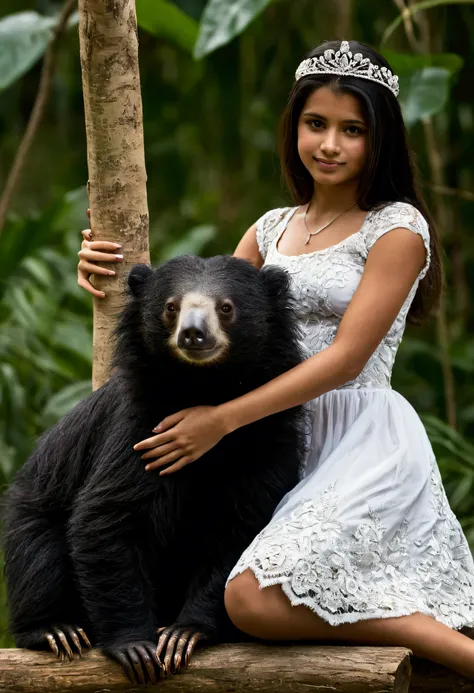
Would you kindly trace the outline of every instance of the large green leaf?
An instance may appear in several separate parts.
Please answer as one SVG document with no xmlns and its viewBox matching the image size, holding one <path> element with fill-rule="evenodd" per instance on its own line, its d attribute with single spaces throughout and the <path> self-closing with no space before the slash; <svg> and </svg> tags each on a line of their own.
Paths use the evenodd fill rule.
<svg viewBox="0 0 474 693">
<path fill-rule="evenodd" d="M 474 0 L 425 0 L 421 2 L 404 9 L 403 13 L 400 13 L 397 17 L 386 29 L 382 37 L 381 43 L 384 44 L 393 33 L 404 20 L 404 17 L 410 17 L 420 11 L 443 5 L 466 4 L 474 4 Z"/>
<path fill-rule="evenodd" d="M 200 25 L 199 36 L 194 51 L 195 58 L 201 58 L 219 47 L 228 43 L 245 29 L 251 21 L 267 7 L 272 0 L 209 0 L 204 10 Z"/>
<path fill-rule="evenodd" d="M 393 51 L 384 51 L 384 56 L 389 62 L 394 72 L 399 76 L 400 86 L 400 100 L 407 125 L 412 125 L 420 119 L 437 113 L 443 109 L 449 96 L 450 79 L 462 68 L 464 60 L 460 55 L 450 53 L 418 55 L 401 53 Z"/>
<path fill-rule="evenodd" d="M 400 101 L 405 121 L 408 127 L 422 119 L 436 114 L 444 108 L 449 96 L 449 85 L 451 74 L 446 68 L 433 67 L 427 67 L 416 71 L 410 75 L 400 75 Z"/>
<path fill-rule="evenodd" d="M 456 73 L 463 67 L 464 59 L 459 55 L 452 53 L 428 54 L 422 55 L 401 53 L 384 49 L 383 54 L 390 64 L 395 74 L 399 75 L 411 74 L 426 67 L 437 67 L 446 69 L 452 74 Z"/>
<path fill-rule="evenodd" d="M 56 19 L 52 17 L 44 17 L 33 11 L 26 11 L 7 16 L 0 21 L 0 89 L 5 89 L 27 71 L 43 54 L 52 35 L 52 27 L 56 24 Z"/>
<path fill-rule="evenodd" d="M 173 42 L 192 52 L 195 43 L 198 35 L 198 23 L 174 4 L 166 0 L 136 0 L 137 20 L 139 26 L 154 35 L 170 39 Z"/>
</svg>

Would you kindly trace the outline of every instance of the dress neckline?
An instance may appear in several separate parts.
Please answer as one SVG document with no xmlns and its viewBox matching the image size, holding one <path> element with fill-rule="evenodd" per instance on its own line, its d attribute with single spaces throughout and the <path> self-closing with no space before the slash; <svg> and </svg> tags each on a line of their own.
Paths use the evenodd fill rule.
<svg viewBox="0 0 474 693">
<path fill-rule="evenodd" d="M 289 213 L 282 221 L 282 227 L 274 241 L 274 248 L 276 253 L 281 257 L 291 259 L 302 257 L 310 257 L 310 256 L 323 253 L 335 248 L 343 245 L 351 239 L 361 234 L 369 217 L 375 210 L 369 210 L 366 215 L 359 229 L 342 240 L 330 246 L 307 253 L 302 253 L 298 255 L 288 255 L 281 253 L 278 249 L 278 244 L 280 239 L 287 227 L 289 222 L 298 208 L 297 206 L 289 209 Z"/>
</svg>

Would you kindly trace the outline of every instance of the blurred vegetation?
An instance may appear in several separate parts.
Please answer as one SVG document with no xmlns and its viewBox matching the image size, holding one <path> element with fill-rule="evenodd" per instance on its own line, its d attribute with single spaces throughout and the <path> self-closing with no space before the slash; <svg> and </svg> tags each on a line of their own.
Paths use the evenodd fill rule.
<svg viewBox="0 0 474 693">
<path fill-rule="evenodd" d="M 474 5 L 470 2 L 448 3 L 432 0 L 432 6 L 413 15 L 413 21 L 393 27 L 405 0 L 383 3 L 373 0 L 244 0 L 137 0 L 152 257 L 155 263 L 178 253 L 191 252 L 207 255 L 232 252 L 242 234 L 264 211 L 290 202 L 281 184 L 275 146 L 277 123 L 299 62 L 307 50 L 328 38 L 354 38 L 382 50 L 400 76 L 402 102 L 412 145 L 417 154 L 424 190 L 441 225 L 447 281 L 444 322 L 408 329 L 397 358 L 393 384 L 422 415 L 437 456 L 450 502 L 474 547 L 474 314 L 470 304 L 474 297 L 474 94 L 470 77 L 474 66 Z M 50 98 L 0 238 L 0 484 L 4 489 L 33 447 L 35 438 L 90 390 L 91 352 L 91 298 L 76 286 L 76 268 L 81 228 L 86 227 L 86 151 L 76 17 L 61 44 Z M 43 55 L 60 6 L 47 0 L 3 0 L 0 15 L 0 190 L 4 185 L 34 103 Z M 7 644 L 4 588 L 0 579 L 0 646 Z"/>
</svg>

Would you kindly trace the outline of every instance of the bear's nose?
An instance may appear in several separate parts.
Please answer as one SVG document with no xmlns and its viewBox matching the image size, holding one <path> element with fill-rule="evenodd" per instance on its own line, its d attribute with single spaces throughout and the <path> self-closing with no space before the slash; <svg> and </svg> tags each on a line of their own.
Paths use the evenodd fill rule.
<svg viewBox="0 0 474 693">
<path fill-rule="evenodd" d="M 177 341 L 178 347 L 186 349 L 212 349 L 215 345 L 215 339 L 210 336 L 205 319 L 200 311 L 190 311 L 184 318 L 179 332 Z"/>
</svg>

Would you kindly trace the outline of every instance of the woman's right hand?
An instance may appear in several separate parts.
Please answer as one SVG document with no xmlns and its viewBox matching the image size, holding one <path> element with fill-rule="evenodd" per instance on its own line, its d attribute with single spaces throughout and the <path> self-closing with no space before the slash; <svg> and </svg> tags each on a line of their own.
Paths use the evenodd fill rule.
<svg viewBox="0 0 474 693">
<path fill-rule="evenodd" d="M 91 274 L 100 274 L 108 276 L 116 275 L 114 271 L 97 265 L 96 262 L 120 262 L 124 259 L 122 254 L 117 254 L 117 250 L 122 249 L 120 244 L 104 241 L 92 241 L 92 233 L 91 229 L 86 229 L 81 232 L 84 239 L 81 245 L 81 250 L 77 253 L 80 259 L 78 265 L 78 284 L 88 292 L 99 298 L 105 298 L 105 293 L 96 289 L 89 280 Z M 90 219 L 90 210 L 86 211 Z"/>
</svg>

